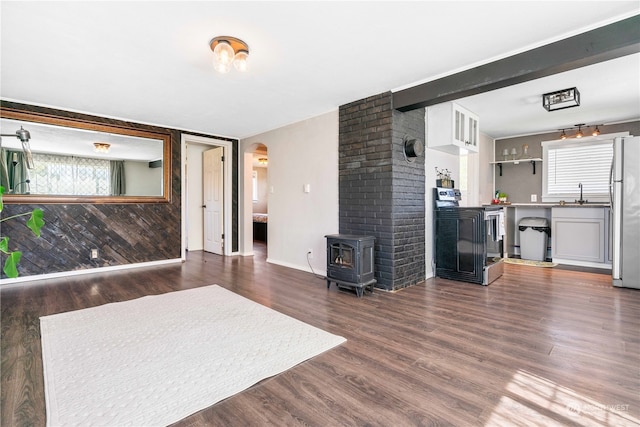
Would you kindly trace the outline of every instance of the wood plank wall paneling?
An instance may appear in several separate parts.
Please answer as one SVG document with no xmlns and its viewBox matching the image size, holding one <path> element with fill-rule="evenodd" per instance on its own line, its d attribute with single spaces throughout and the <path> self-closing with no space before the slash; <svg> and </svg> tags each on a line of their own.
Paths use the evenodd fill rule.
<svg viewBox="0 0 640 427">
<path fill-rule="evenodd" d="M 21 221 L 8 221 L 2 224 L 2 235 L 10 236 L 12 242 L 18 243 L 14 248 L 22 251 L 23 255 L 19 267 L 20 276 L 45 274 L 180 258 L 181 240 L 181 131 L 140 124 L 35 106 L 2 101 L 2 107 L 37 113 L 164 133 L 171 133 L 171 186 L 170 203 L 146 204 L 47 204 L 39 205 L 13 204 L 4 206 L 3 217 L 32 210 L 37 207 L 43 209 L 45 223 L 41 238 L 35 238 Z M 237 223 L 237 162 L 234 162 L 235 189 L 234 194 L 234 219 Z M 90 250 L 94 248 L 99 250 L 99 258 L 95 260 L 90 259 Z M 214 137 L 234 142 L 234 159 L 237 158 L 237 141 L 228 138 Z M 236 250 L 238 239 L 236 224 L 232 241 Z M 4 266 L 4 255 L 0 260 Z"/>
</svg>

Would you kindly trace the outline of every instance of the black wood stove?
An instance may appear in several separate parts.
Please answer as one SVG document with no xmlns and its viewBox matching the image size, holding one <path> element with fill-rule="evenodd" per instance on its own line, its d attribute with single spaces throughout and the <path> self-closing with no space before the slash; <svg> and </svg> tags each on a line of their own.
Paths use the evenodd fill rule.
<svg viewBox="0 0 640 427">
<path fill-rule="evenodd" d="M 355 289 L 358 297 L 362 296 L 365 289 L 370 288 L 372 293 L 374 286 L 377 282 L 374 275 L 374 246 L 375 238 L 371 236 L 361 236 L 345 234 L 337 234 L 333 235 L 326 235 L 327 243 L 327 289 L 333 280 L 339 288 L 346 288 Z"/>
</svg>

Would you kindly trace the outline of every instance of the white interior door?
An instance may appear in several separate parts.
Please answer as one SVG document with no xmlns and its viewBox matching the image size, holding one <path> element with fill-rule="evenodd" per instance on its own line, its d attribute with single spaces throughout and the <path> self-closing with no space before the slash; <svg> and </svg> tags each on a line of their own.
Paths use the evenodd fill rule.
<svg viewBox="0 0 640 427">
<path fill-rule="evenodd" d="M 223 175 L 223 147 L 217 147 L 203 152 L 203 186 L 204 230 L 204 250 L 210 252 L 223 255 L 223 226 L 224 222 L 223 213 L 223 188 L 224 184 Z"/>
</svg>

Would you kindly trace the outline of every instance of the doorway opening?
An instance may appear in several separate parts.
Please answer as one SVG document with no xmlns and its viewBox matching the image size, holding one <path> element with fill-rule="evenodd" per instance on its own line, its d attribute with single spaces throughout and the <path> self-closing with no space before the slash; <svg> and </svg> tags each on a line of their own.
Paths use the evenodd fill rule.
<svg viewBox="0 0 640 427">
<path fill-rule="evenodd" d="M 226 160 L 231 158 L 232 142 L 211 138 L 183 134 L 181 140 L 182 186 L 181 198 L 182 214 L 182 234 L 181 257 L 185 262 L 187 251 L 207 250 L 222 255 L 231 255 L 231 244 L 224 244 L 224 236 L 231 236 L 231 196 L 231 176 L 232 170 L 230 161 L 222 161 L 223 156 Z M 214 160 L 209 159 L 209 163 L 218 165 L 217 169 L 206 168 L 205 158 L 210 155 L 214 155 Z M 216 205 L 208 206 L 212 201 Z"/>
<path fill-rule="evenodd" d="M 268 242 L 268 152 L 267 147 L 263 144 L 256 144 L 253 153 L 251 178 L 252 186 L 252 215 L 253 243 L 254 253 L 259 249 L 264 249 Z"/>
</svg>

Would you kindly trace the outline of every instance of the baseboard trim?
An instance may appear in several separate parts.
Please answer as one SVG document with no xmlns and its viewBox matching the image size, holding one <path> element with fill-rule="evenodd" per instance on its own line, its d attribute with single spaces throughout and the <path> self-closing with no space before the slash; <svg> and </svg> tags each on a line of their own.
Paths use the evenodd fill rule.
<svg viewBox="0 0 640 427">
<path fill-rule="evenodd" d="M 318 276 L 326 277 L 326 270 L 320 270 L 320 269 L 312 271 L 308 266 L 302 266 L 286 262 L 278 261 L 271 258 L 267 258 L 265 262 L 278 265 L 285 267 L 303 271 L 314 274 Z"/>
<path fill-rule="evenodd" d="M 163 260 L 138 263 L 94 268 L 61 272 L 36 275 L 5 279 L 0 279 L 0 284 L 4 287 L 10 285 L 33 281 L 49 279 L 59 278 L 89 274 L 109 272 L 123 270 L 162 265 L 184 262 L 179 258 L 176 259 Z"/>
</svg>

